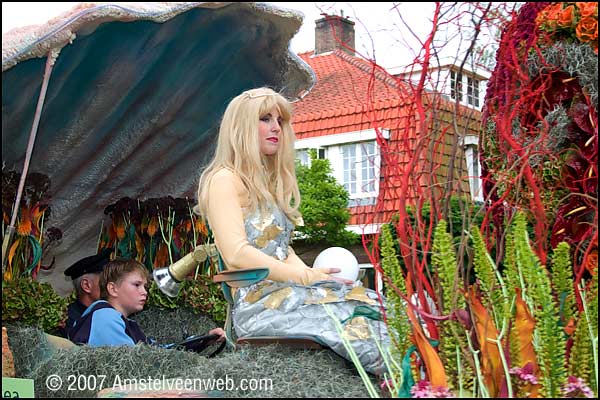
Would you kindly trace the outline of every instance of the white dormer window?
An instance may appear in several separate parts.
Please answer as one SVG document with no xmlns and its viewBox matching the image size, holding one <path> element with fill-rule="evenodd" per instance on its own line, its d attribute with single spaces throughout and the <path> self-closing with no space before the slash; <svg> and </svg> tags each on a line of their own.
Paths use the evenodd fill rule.
<svg viewBox="0 0 600 400">
<path fill-rule="evenodd" d="M 474 78 L 467 77 L 467 102 L 468 104 L 478 108 L 480 104 L 480 100 L 479 80 Z"/>
<path fill-rule="evenodd" d="M 454 71 L 451 71 L 451 98 L 460 102 L 464 101 L 463 100 L 462 85 L 462 74 L 460 74 Z"/>
<path fill-rule="evenodd" d="M 450 73 L 450 96 L 452 100 L 458 100 L 461 104 L 465 104 L 479 109 L 481 105 L 481 92 L 482 80 L 475 77 L 464 74 L 451 70 Z M 466 86 L 466 97 L 464 92 Z"/>
</svg>

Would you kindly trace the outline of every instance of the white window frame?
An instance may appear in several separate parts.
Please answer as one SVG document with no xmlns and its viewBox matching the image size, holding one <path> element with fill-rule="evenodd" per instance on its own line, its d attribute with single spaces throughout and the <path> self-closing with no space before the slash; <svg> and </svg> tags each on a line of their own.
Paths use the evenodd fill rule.
<svg viewBox="0 0 600 400">
<path fill-rule="evenodd" d="M 464 149 L 468 173 L 470 191 L 472 200 L 478 202 L 483 202 L 483 183 L 481 177 L 481 166 L 478 153 L 479 139 L 478 135 L 467 135 L 462 137 L 462 142 Z"/>
<path fill-rule="evenodd" d="M 380 168 L 381 155 L 376 140 L 341 144 L 338 147 L 342 161 L 342 165 L 339 181 L 344 186 L 348 185 L 348 189 L 350 199 L 376 198 L 378 194 L 379 188 L 378 182 L 380 174 L 379 170 Z M 345 169 L 344 148 L 350 148 L 351 146 L 354 150 L 354 168 L 350 169 L 355 173 L 355 193 L 351 192 L 350 182 L 345 182 Z M 363 167 L 366 163 L 368 174 L 370 169 L 373 173 L 373 177 L 363 177 Z M 367 144 L 372 144 L 374 153 L 368 154 L 366 148 Z M 365 186 L 372 186 L 372 190 L 366 190 Z"/>
<path fill-rule="evenodd" d="M 301 165 L 310 167 L 311 163 L 311 160 L 309 152 L 309 148 L 304 149 L 296 149 L 296 160 L 300 162 Z M 317 151 L 317 159 L 327 159 L 327 149 L 322 147 L 314 149 Z"/>
<path fill-rule="evenodd" d="M 450 92 L 445 92 L 449 99 L 453 101 L 458 101 L 459 103 L 478 110 L 482 110 L 483 96 L 483 92 L 485 92 L 485 79 L 483 79 L 477 75 L 473 75 L 467 70 L 466 70 L 459 74 L 456 70 L 451 69 L 449 74 L 450 88 Z"/>
<path fill-rule="evenodd" d="M 450 72 L 450 97 L 454 100 L 458 100 L 461 104 L 463 101 L 463 74 L 452 70 Z"/>
<path fill-rule="evenodd" d="M 480 108 L 480 80 L 474 77 L 467 76 L 467 94 L 466 96 L 467 104 L 472 106 L 476 108 Z"/>
<path fill-rule="evenodd" d="M 350 200 L 374 197 L 378 197 L 380 176 L 381 154 L 379 146 L 377 142 L 377 133 L 375 129 L 365 130 L 301 139 L 295 141 L 295 151 L 314 148 L 325 148 L 325 152 L 326 158 L 330 160 L 333 172 L 332 174 L 340 184 L 344 185 L 342 146 L 352 144 L 360 145 L 361 143 L 375 141 L 375 147 L 374 168 L 375 168 L 374 187 L 375 191 L 363 193 L 360 192 L 350 196 Z M 381 133 L 384 139 L 390 139 L 390 129 L 381 129 Z"/>
</svg>

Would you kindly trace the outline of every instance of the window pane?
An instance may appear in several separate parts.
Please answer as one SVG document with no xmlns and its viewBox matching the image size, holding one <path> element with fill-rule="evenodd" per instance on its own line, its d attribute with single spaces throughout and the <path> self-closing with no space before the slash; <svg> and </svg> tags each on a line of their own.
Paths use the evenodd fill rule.
<svg viewBox="0 0 600 400">
<path fill-rule="evenodd" d="M 365 193 L 374 192 L 375 190 L 375 165 L 376 145 L 375 141 L 362 143 L 360 147 L 361 153 L 361 176 L 360 180 L 361 184 L 361 192 Z"/>
<path fill-rule="evenodd" d="M 474 106 L 479 107 L 479 81 L 476 79 L 468 77 L 467 80 L 467 101 L 469 105 L 473 105 Z"/>
<path fill-rule="evenodd" d="M 462 92 L 462 74 L 458 74 L 454 71 L 451 71 L 451 98 L 460 100 L 461 102 L 463 97 Z"/>
<path fill-rule="evenodd" d="M 308 152 L 307 150 L 298 150 L 296 153 L 296 159 L 301 163 L 299 164 L 307 166 L 308 164 L 309 159 Z"/>
<path fill-rule="evenodd" d="M 357 176 L 356 167 L 356 144 L 351 144 L 349 145 L 345 145 L 341 147 L 342 152 L 343 164 L 343 172 L 344 186 L 350 195 L 357 193 L 356 184 L 356 174 Z"/>
</svg>

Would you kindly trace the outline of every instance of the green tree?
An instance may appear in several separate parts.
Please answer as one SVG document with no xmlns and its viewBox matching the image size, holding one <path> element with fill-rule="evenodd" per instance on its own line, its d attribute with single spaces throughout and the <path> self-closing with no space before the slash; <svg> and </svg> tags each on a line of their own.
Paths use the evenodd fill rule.
<svg viewBox="0 0 600 400">
<path fill-rule="evenodd" d="M 350 217 L 348 206 L 349 195 L 343 186 L 339 184 L 331 174 L 332 170 L 329 160 L 316 158 L 316 150 L 310 150 L 311 161 L 310 166 L 297 165 L 296 170 L 301 198 L 300 210 L 304 220 L 304 226 L 297 226 L 296 230 L 300 233 L 300 239 L 310 244 L 315 243 L 337 246 L 344 246 L 355 244 L 359 239 L 359 235 L 345 229 Z"/>
</svg>

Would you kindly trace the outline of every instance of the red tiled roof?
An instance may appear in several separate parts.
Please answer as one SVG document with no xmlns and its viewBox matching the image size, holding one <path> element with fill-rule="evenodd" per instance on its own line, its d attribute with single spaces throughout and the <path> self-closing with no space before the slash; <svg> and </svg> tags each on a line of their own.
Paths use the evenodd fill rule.
<svg viewBox="0 0 600 400">
<path fill-rule="evenodd" d="M 401 176 L 408 174 L 414 177 L 422 174 L 417 170 L 425 166 L 408 159 L 413 152 L 416 132 L 415 99 L 413 90 L 401 80 L 388 75 L 378 67 L 360 58 L 351 56 L 339 50 L 316 56 L 311 52 L 298 54 L 315 72 L 317 81 L 308 95 L 294 104 L 293 128 L 298 139 L 365 130 L 377 127 L 390 130 L 389 149 L 382 159 L 381 170 L 382 178 L 379 198 L 376 205 L 354 207 L 349 209 L 351 216 L 349 224 L 363 226 L 370 223 L 387 222 L 400 207 Z M 407 201 L 411 203 L 420 191 L 414 185 L 423 178 L 413 178 L 409 184 L 409 188 L 402 189 Z M 434 106 L 442 110 L 451 110 L 450 104 L 444 101 Z M 427 96 L 422 96 L 423 102 L 428 103 Z"/>
<path fill-rule="evenodd" d="M 315 72 L 317 78 L 317 82 L 309 94 L 294 105 L 294 123 L 310 120 L 315 120 L 337 116 L 344 116 L 365 112 L 369 103 L 379 108 L 388 107 L 393 103 L 399 104 L 403 95 L 401 91 L 402 87 L 396 78 L 388 75 L 377 66 L 357 57 L 351 56 L 339 50 L 328 53 L 314 56 L 312 51 L 299 54 L 302 59 L 310 65 Z M 373 85 L 373 90 L 368 89 Z M 372 98 L 368 97 L 372 94 Z"/>
</svg>

